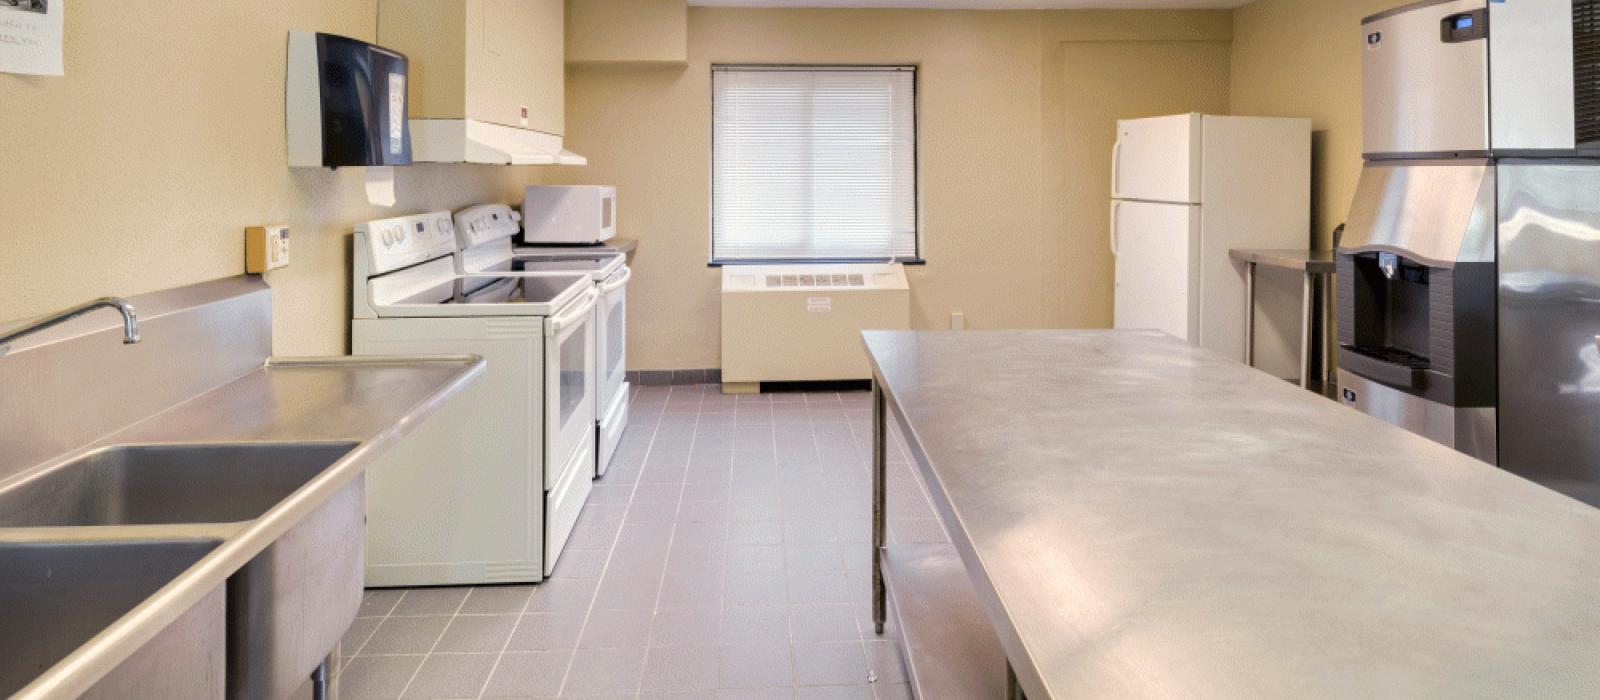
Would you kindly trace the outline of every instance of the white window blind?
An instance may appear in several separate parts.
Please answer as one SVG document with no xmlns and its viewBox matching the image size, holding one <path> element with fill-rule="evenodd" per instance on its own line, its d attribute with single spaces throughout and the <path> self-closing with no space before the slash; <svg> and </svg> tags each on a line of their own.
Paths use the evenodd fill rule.
<svg viewBox="0 0 1600 700">
<path fill-rule="evenodd" d="M 913 259 L 917 256 L 915 68 L 908 67 L 818 67 L 718 66 L 713 68 L 713 204 L 712 261 Z"/>
</svg>

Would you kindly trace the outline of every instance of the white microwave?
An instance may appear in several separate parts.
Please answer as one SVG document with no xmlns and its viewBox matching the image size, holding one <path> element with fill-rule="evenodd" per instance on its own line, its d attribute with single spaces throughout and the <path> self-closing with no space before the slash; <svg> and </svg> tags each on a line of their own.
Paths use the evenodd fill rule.
<svg viewBox="0 0 1600 700">
<path fill-rule="evenodd" d="M 615 188 L 611 186 L 540 186 L 526 187 L 522 211 L 524 231 L 523 242 L 529 244 L 596 244 L 614 237 L 616 225 Z"/>
</svg>

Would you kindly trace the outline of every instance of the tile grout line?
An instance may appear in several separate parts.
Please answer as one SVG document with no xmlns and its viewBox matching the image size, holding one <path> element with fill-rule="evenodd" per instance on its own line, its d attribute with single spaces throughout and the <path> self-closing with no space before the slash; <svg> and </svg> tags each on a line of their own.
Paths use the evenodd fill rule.
<svg viewBox="0 0 1600 700">
<path fill-rule="evenodd" d="M 342 648 L 340 648 L 340 658 L 330 679 L 336 682 L 343 676 L 349 665 L 353 665 L 356 659 L 376 635 L 378 631 L 389 618 L 393 610 L 397 609 L 399 604 L 408 594 L 410 590 L 402 590 L 401 594 L 389 607 L 382 616 L 377 616 L 378 622 L 352 653 L 347 657 L 342 654 Z M 368 592 L 363 589 L 363 600 Z M 349 664 L 345 663 L 344 658 L 349 659 Z"/>
<path fill-rule="evenodd" d="M 778 467 L 777 428 L 777 416 L 769 401 L 768 408 L 772 424 L 773 474 L 779 496 L 778 521 L 780 548 L 779 553 L 782 558 L 782 572 L 785 596 L 783 611 L 788 638 L 790 673 L 790 687 L 799 689 L 798 665 L 792 617 L 791 576 L 788 559 L 788 538 L 785 532 L 788 504 L 783 492 L 783 470 Z M 807 408 L 805 414 L 813 447 L 816 446 L 815 430 Z"/>
<path fill-rule="evenodd" d="M 659 437 L 661 421 L 665 415 L 666 403 L 662 407 L 662 412 L 656 416 L 655 423 L 652 427 L 650 440 L 641 459 L 638 473 L 634 478 L 627 503 L 623 510 L 622 519 L 607 551 L 606 563 L 595 579 L 595 590 L 591 593 L 589 602 L 584 612 L 584 620 L 580 627 L 574 649 L 562 674 L 562 679 L 556 695 L 564 695 L 574 666 L 583 637 L 588 628 L 601 587 L 605 581 L 605 576 L 615 555 L 622 532 L 627 523 L 627 515 L 631 510 L 651 454 L 654 450 L 657 437 Z M 671 392 L 670 387 L 667 393 L 670 402 Z"/>
<path fill-rule="evenodd" d="M 535 591 L 530 591 L 529 596 L 525 600 L 506 639 L 502 644 L 500 650 L 496 655 L 495 660 L 475 697 L 481 699 L 487 691 L 487 689 L 499 667 L 517 630 L 523 623 Z"/>
<path fill-rule="evenodd" d="M 728 579 L 731 569 L 728 565 L 727 556 L 733 546 L 734 502 L 734 481 L 737 468 L 736 458 L 738 454 L 737 448 L 738 432 L 738 399 L 735 395 L 732 415 L 733 424 L 726 491 L 726 508 L 723 521 L 723 541 L 717 610 L 718 617 L 717 630 L 717 682 L 719 694 L 722 687 L 722 668 L 725 627 L 727 619 Z"/>
<path fill-rule="evenodd" d="M 666 576 L 666 566 L 670 563 L 672 546 L 675 541 L 678 524 L 678 517 L 682 512 L 682 507 L 687 478 L 687 461 L 692 459 L 695 444 L 698 438 L 699 423 L 704 405 L 704 396 L 702 392 L 697 403 L 695 414 L 695 426 L 691 433 L 684 473 L 684 482 L 679 484 L 678 499 L 675 507 L 674 516 L 666 547 L 666 558 L 662 566 L 662 572 L 658 578 L 656 595 L 650 613 L 650 628 L 646 634 L 645 653 L 641 663 L 640 675 L 635 684 L 635 695 L 642 693 L 644 669 L 649 664 L 655 620 L 659 616 L 661 595 L 664 588 Z"/>
<path fill-rule="evenodd" d="M 639 498 L 648 493 L 661 498 L 666 494 L 652 479 L 677 485 L 673 516 L 664 545 L 666 561 L 660 565 L 648 621 L 651 634 L 665 603 L 665 584 L 679 535 L 689 538 L 689 530 L 684 527 L 690 493 L 689 469 L 696 451 L 703 448 L 722 453 L 718 439 L 725 430 L 732 432 L 719 512 L 721 526 L 705 529 L 706 536 L 721 535 L 720 539 L 698 538 L 682 542 L 715 547 L 720 556 L 717 573 L 721 581 L 713 606 L 718 617 L 718 650 L 727 639 L 721 636 L 730 609 L 727 584 L 730 574 L 728 555 L 736 537 L 749 540 L 742 547 L 767 540 L 764 533 L 775 531 L 781 576 L 783 628 L 787 635 L 788 683 L 757 682 L 743 685 L 751 689 L 795 693 L 814 687 L 799 679 L 798 647 L 802 645 L 797 625 L 796 611 L 837 607 L 848 612 L 854 635 L 831 636 L 845 631 L 843 625 L 826 625 L 831 631 L 806 644 L 813 646 L 833 641 L 856 645 L 869 675 L 859 678 L 850 673 L 834 676 L 842 668 L 831 662 L 817 669 L 830 671 L 820 686 L 862 691 L 861 696 L 881 700 L 904 700 L 905 681 L 885 675 L 874 681 L 867 680 L 876 669 L 872 654 L 877 644 L 863 629 L 854 592 L 837 605 L 820 602 L 796 603 L 792 582 L 800 579 L 800 591 L 816 590 L 816 601 L 833 599 L 832 586 L 810 587 L 807 575 L 830 576 L 835 568 L 817 568 L 831 562 L 847 585 L 855 572 L 847 561 L 832 561 L 843 558 L 852 532 L 859 530 L 858 505 L 851 494 L 863 477 L 870 477 L 870 455 L 863 451 L 859 401 L 847 401 L 839 394 L 802 394 L 796 402 L 750 401 L 723 404 L 710 401 L 707 386 L 664 388 L 665 399 L 658 404 L 650 393 L 631 392 L 630 402 L 655 408 L 654 415 L 631 427 L 648 431 L 632 481 L 618 483 L 614 501 L 623 503 L 611 540 L 590 551 L 605 556 L 584 609 L 575 648 L 588 632 L 606 629 L 597 617 L 599 594 L 607 580 L 625 572 L 616 558 L 621 550 L 621 538 L 630 514 L 639 511 Z M 402 693 L 410 693 L 428 660 L 452 654 L 439 651 L 444 633 L 466 615 L 465 606 L 479 590 L 472 587 L 458 604 L 441 632 L 408 679 Z M 537 590 L 526 598 L 476 697 L 481 700 L 510 652 L 512 638 L 532 609 Z M 653 636 L 647 636 L 635 685 L 623 694 L 633 697 L 648 693 L 644 679 L 654 650 Z M 407 590 L 391 604 L 356 651 L 355 656 L 387 656 L 365 654 L 379 627 L 389 624 L 408 594 Z M 556 692 L 571 693 L 578 682 L 576 663 L 580 649 L 571 649 Z M 768 447 L 738 451 L 741 434 L 747 436 L 755 430 L 769 431 Z M 678 466 L 651 457 L 676 456 L 681 446 L 685 450 L 682 479 L 672 480 L 667 472 L 676 473 Z M 736 493 L 755 506 L 744 521 L 735 517 Z M 711 501 L 718 488 L 707 482 L 699 500 Z M 788 462 L 779 462 L 781 443 L 794 446 Z M 720 650 L 716 657 L 717 681 L 713 686 L 721 689 L 722 660 Z M 818 558 L 827 553 L 813 546 L 826 542 L 832 546 L 832 559 Z M 904 462 L 898 444 L 890 444 L 893 461 Z M 763 507 L 761 493 L 770 493 L 776 502 L 769 508 Z M 791 548 L 807 548 L 802 559 L 790 558 Z M 807 523 L 833 528 L 829 531 L 807 532 Z M 848 439 L 851 448 L 847 453 L 831 448 Z M 742 470 L 737 458 L 740 454 L 753 457 Z M 704 601 L 697 593 L 687 607 L 700 607 Z M 918 492 L 926 503 L 927 493 L 919 482 Z M 691 688 L 666 691 L 668 693 L 697 692 Z M 839 654 L 849 647 L 831 646 Z M 816 660 L 825 662 L 830 655 L 822 654 Z M 776 437 L 781 432 L 790 438 L 785 441 Z M 804 440 L 792 439 L 800 434 L 808 435 Z M 798 571 L 793 568 L 798 561 L 804 564 Z M 688 441 L 680 443 L 685 429 Z M 554 673 L 541 676 L 553 680 Z M 830 442 L 824 442 L 823 428 Z M 719 692 L 707 689 L 707 696 Z M 469 652 L 486 656 L 487 652 Z"/>
<path fill-rule="evenodd" d="M 393 611 L 397 609 L 399 605 L 409 593 L 410 589 L 403 589 L 401 594 L 382 616 L 378 617 L 379 623 L 367 637 L 350 656 L 353 662 L 355 658 L 361 656 L 361 652 L 369 645 L 372 639 L 376 637 L 377 633 L 392 615 Z M 339 676 L 344 671 L 341 667 Z"/>
<path fill-rule="evenodd" d="M 427 662 L 460 612 L 473 590 L 469 588 L 466 594 L 457 605 L 449 620 L 430 646 L 429 650 L 424 655 L 417 668 L 410 677 L 398 696 L 403 699 Z"/>
<path fill-rule="evenodd" d="M 528 614 L 528 610 L 532 603 L 532 599 L 537 592 L 537 585 L 524 602 L 510 633 L 502 646 L 501 651 L 497 654 L 495 662 L 491 667 L 490 672 L 477 696 L 477 700 L 482 700 L 494 676 L 508 651 L 512 640 Z M 575 647 L 568 661 L 567 669 L 563 670 L 563 678 L 562 687 L 565 683 L 565 676 L 576 656 L 576 649 Z M 632 415 L 632 404 L 637 400 L 638 392 L 628 397 L 630 416 Z M 651 444 L 653 444 L 656 430 L 659 424 L 659 416 L 656 425 L 651 427 Z M 602 572 L 597 576 L 595 594 L 598 593 L 599 582 L 603 579 L 604 566 Z M 647 443 L 645 451 L 647 455 L 651 445 Z M 607 562 L 610 558 L 610 549 L 607 553 Z M 585 610 L 585 620 L 587 621 L 588 610 Z M 624 517 L 628 506 L 624 505 Z M 629 505 L 631 505 L 631 492 L 630 494 Z M 593 602 L 593 597 L 591 597 L 590 606 Z M 635 490 L 637 487 L 637 481 L 635 481 Z M 558 688 L 558 695 L 562 688 Z M 615 546 L 615 538 L 612 545 Z M 618 534 L 620 535 L 620 524 Z"/>
</svg>

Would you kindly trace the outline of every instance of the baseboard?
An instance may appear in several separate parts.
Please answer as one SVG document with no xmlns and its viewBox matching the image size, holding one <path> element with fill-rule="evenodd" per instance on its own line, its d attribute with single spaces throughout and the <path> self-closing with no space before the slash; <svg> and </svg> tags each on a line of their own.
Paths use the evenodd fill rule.
<svg viewBox="0 0 1600 700">
<path fill-rule="evenodd" d="M 760 382 L 760 393 L 801 392 L 845 392 L 870 391 L 872 387 L 871 379 L 856 380 L 793 381 L 769 382 Z"/>
<path fill-rule="evenodd" d="M 827 381 L 781 381 L 743 382 L 721 382 L 722 394 L 771 394 L 782 393 L 851 392 L 870 391 L 872 387 L 870 380 L 831 380 Z"/>
<path fill-rule="evenodd" d="M 625 371 L 625 381 L 638 386 L 655 386 L 720 385 L 724 394 L 756 394 L 760 393 L 837 391 L 842 392 L 870 390 L 871 380 L 724 382 L 720 368 L 715 368 L 701 369 L 631 370 Z"/>
<path fill-rule="evenodd" d="M 640 386 L 674 386 L 704 384 L 717 384 L 721 382 L 721 370 L 717 368 L 701 369 L 632 370 L 625 371 L 625 380 Z"/>
</svg>

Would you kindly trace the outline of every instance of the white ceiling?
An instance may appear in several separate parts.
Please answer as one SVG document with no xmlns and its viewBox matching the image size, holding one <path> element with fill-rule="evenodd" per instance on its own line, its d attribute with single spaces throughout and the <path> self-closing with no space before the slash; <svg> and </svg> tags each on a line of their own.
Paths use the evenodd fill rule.
<svg viewBox="0 0 1600 700">
<path fill-rule="evenodd" d="M 998 9 L 1171 9 L 1175 8 L 1194 9 L 1215 9 L 1239 7 L 1252 0 L 689 0 L 689 5 L 702 6 L 782 7 L 862 7 L 885 8 Z"/>
</svg>

